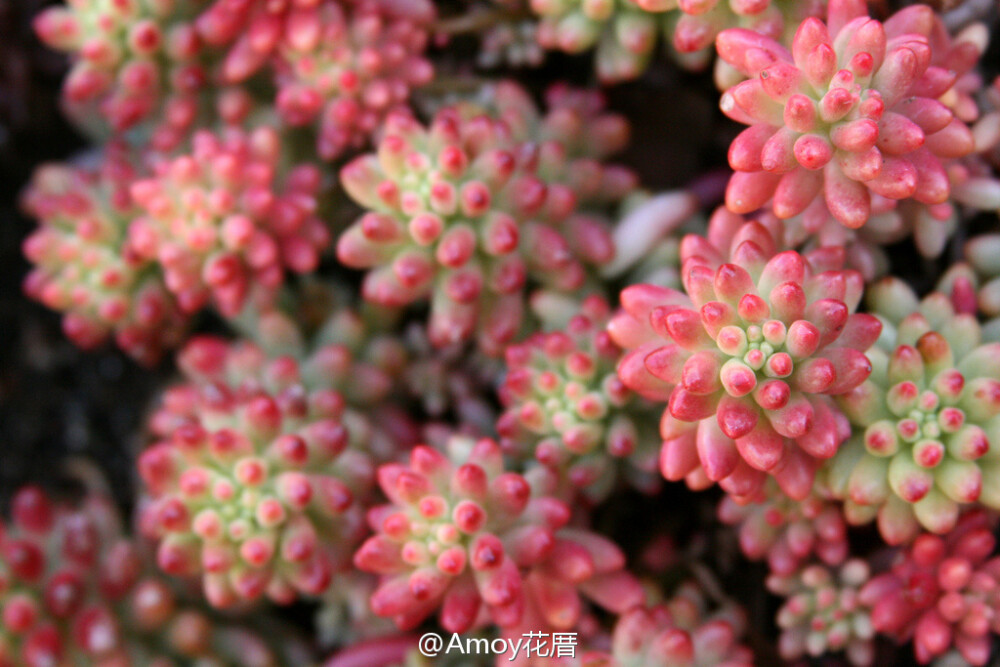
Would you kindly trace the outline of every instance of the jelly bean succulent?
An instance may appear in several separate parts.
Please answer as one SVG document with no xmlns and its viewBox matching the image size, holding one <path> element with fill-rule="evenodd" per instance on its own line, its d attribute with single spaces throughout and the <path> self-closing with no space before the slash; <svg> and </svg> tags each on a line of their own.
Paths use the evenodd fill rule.
<svg viewBox="0 0 1000 667">
<path fill-rule="evenodd" d="M 779 643 L 779 650 L 784 658 L 793 659 L 806 655 L 816 656 L 843 651 L 852 665 L 874 665 L 874 632 L 870 615 L 870 602 L 862 598 L 861 589 L 870 579 L 869 565 L 861 559 L 851 559 L 834 570 L 823 565 L 812 564 L 791 575 L 772 575 L 768 580 L 768 589 L 787 599 L 777 613 L 777 623 L 783 630 Z"/>
<path fill-rule="evenodd" d="M 0 0 L 0 191 L 27 185 L 19 204 L 38 223 L 29 229 L 0 201 L 0 253 L 5 271 L 42 310 L 0 289 L 0 514 L 0 651 L 0 667 L 431 667 L 714 667 L 899 664 L 990 665 L 1000 660 L 1000 454 L 1000 62 L 995 57 L 1000 14 L 987 0 L 201 0 Z M 52 122 L 57 103 L 70 123 Z"/>
<path fill-rule="evenodd" d="M 742 503 L 727 495 L 719 505 L 718 515 L 721 522 L 738 527 L 739 546 L 746 557 L 753 560 L 766 559 L 770 572 L 780 576 L 788 576 L 797 572 L 813 555 L 827 565 L 839 565 L 848 555 L 847 527 L 839 504 L 829 498 L 829 490 L 814 491 L 807 498 L 796 502 L 782 493 L 772 481 L 756 499 Z"/>
<path fill-rule="evenodd" d="M 281 138 L 273 129 L 261 127 L 251 132 L 232 130 L 218 135 L 203 131 L 193 138 L 193 152 L 157 164 L 153 176 L 134 182 L 130 193 L 142 213 L 129 225 L 128 236 L 130 247 L 140 259 L 159 262 L 168 289 L 175 295 L 182 310 L 192 313 L 211 302 L 223 315 L 236 316 L 248 299 L 270 300 L 289 270 L 300 273 L 315 270 L 320 252 L 329 242 L 329 232 L 317 215 L 316 197 L 321 185 L 321 174 L 314 166 L 302 165 L 287 173 L 280 173 Z"/>
<path fill-rule="evenodd" d="M 768 204 L 776 215 L 785 219 L 799 214 L 820 219 L 831 217 L 850 228 L 864 227 L 874 210 L 874 198 L 915 201 L 930 206 L 946 203 L 951 187 L 943 162 L 972 153 L 974 146 L 971 130 L 938 100 L 954 83 L 957 73 L 933 63 L 933 50 L 927 36 L 934 16 L 926 6 L 900 11 L 884 24 L 868 16 L 863 2 L 832 0 L 827 23 L 813 17 L 801 23 L 789 48 L 774 40 L 743 29 L 720 33 L 717 46 L 721 57 L 749 79 L 729 89 L 722 97 L 721 108 L 733 119 L 749 125 L 730 146 L 729 163 L 736 171 L 725 194 L 728 207 L 735 212 L 746 213 Z"/>
<path fill-rule="evenodd" d="M 382 581 L 372 596 L 372 609 L 380 616 L 391 618 L 403 629 L 411 629 L 438 610 L 442 626 L 452 632 L 464 632 L 473 627 L 482 611 L 500 627 L 519 623 L 525 607 L 522 567 L 540 563 L 556 543 L 555 532 L 569 520 L 569 507 L 555 498 L 539 495 L 523 475 L 505 471 L 501 449 L 494 441 L 457 436 L 448 440 L 448 453 L 426 446 L 417 446 L 410 454 L 408 464 L 386 464 L 378 469 L 378 482 L 390 503 L 372 508 L 368 519 L 376 533 L 359 548 L 353 560 L 359 569 L 380 575 Z"/>
<path fill-rule="evenodd" d="M 987 665 L 991 651 L 991 638 L 997 631 L 998 620 L 1000 561 L 994 554 L 996 543 L 994 521 L 981 512 L 973 511 L 962 516 L 956 529 L 944 537 L 930 534 L 922 534 L 898 557 L 891 570 L 872 579 L 860 592 L 862 602 L 872 606 L 871 625 L 877 632 L 902 640 L 911 639 L 918 662 L 925 664 L 954 647 L 969 665 Z"/>
<path fill-rule="evenodd" d="M 13 497 L 10 522 L 5 524 L 0 544 L 0 605 L 4 611 L 0 631 L 0 665 L 43 667 L 50 665 L 165 665 L 182 664 L 275 666 L 304 658 L 304 650 L 296 638 L 281 637 L 278 625 L 266 631 L 221 620 L 184 601 L 172 584 L 149 569 L 140 544 L 124 535 L 118 515 L 107 497 L 94 491 L 78 503 L 58 503 L 38 487 L 24 487 Z"/>
<path fill-rule="evenodd" d="M 170 575 L 200 577 L 206 597 L 213 606 L 226 607 L 265 596 L 285 604 L 300 596 L 319 596 L 350 561 L 350 552 L 365 535 L 362 502 L 373 477 L 373 465 L 366 446 L 372 430 L 365 417 L 348 408 L 345 397 L 335 389 L 343 354 L 335 347 L 321 348 L 305 360 L 284 356 L 270 358 L 253 344 L 196 337 L 180 354 L 179 361 L 188 381 L 168 391 L 150 424 L 158 440 L 140 456 L 138 467 L 150 501 L 142 511 L 144 528 L 157 543 L 157 564 Z"/>
<path fill-rule="evenodd" d="M 34 27 L 41 40 L 51 48 L 69 54 L 73 65 L 64 82 L 64 97 L 78 118 L 96 121 L 117 131 L 127 129 L 143 121 L 160 119 L 166 109 L 197 105 L 197 98 L 208 82 L 210 64 L 193 23 L 198 4 L 163 0 L 85 0 L 47 8 L 35 18 Z M 97 113 L 84 111 L 97 108 Z"/>
<path fill-rule="evenodd" d="M 748 647 L 740 643 L 746 623 L 741 611 L 731 606 L 709 612 L 710 606 L 705 594 L 695 585 L 689 583 L 681 586 L 674 596 L 661 605 L 636 607 L 619 617 L 612 634 L 610 651 L 587 653 L 581 664 L 611 667 L 637 667 L 654 664 L 666 667 L 746 667 L 755 663 L 753 654 Z"/>
<path fill-rule="evenodd" d="M 432 302 L 427 336 L 437 347 L 476 338 L 484 351 L 495 354 L 518 334 L 522 324 L 525 291 L 530 283 L 570 292 L 584 286 L 588 267 L 610 260 L 613 251 L 607 231 L 572 224 L 578 195 L 559 170 L 561 154 L 515 138 L 509 125 L 468 105 L 442 109 L 427 129 L 405 113 L 388 118 L 378 153 L 358 157 L 342 169 L 341 180 L 349 195 L 369 211 L 339 237 L 337 257 L 348 266 L 368 269 L 361 292 L 367 300 L 387 306 L 402 306 L 425 300 Z M 554 162 L 558 174 L 553 183 L 544 176 Z"/>
<path fill-rule="evenodd" d="M 432 65 L 422 56 L 428 41 L 426 30 L 411 19 L 395 15 L 375 0 L 347 8 L 344 3 L 326 1 L 294 12 L 276 49 L 275 75 L 278 90 L 275 103 L 278 114 L 292 126 L 317 123 L 317 154 L 324 159 L 333 159 L 348 149 L 364 145 L 375 134 L 388 112 L 405 106 L 411 89 L 427 83 L 433 76 Z"/>
<path fill-rule="evenodd" d="M 610 492 L 617 477 L 616 459 L 630 461 L 629 471 L 640 485 L 649 486 L 644 474 L 656 470 L 656 455 L 660 441 L 655 429 L 656 412 L 624 385 L 617 375 L 616 367 L 622 352 L 604 329 L 612 313 L 607 303 L 595 296 L 584 301 L 579 313 L 571 319 L 565 330 L 536 334 L 525 342 L 510 346 L 506 352 L 507 372 L 500 390 L 500 397 L 505 409 L 497 424 L 505 450 L 520 457 L 532 457 L 566 476 L 572 485 L 600 495 Z"/>
<path fill-rule="evenodd" d="M 732 495 L 749 497 L 759 491 L 769 473 L 791 498 L 802 499 L 808 496 L 819 460 L 831 458 L 850 431 L 830 397 L 853 389 L 865 380 L 872 369 L 865 352 L 877 338 L 882 326 L 872 315 L 853 313 L 861 296 L 861 277 L 856 272 L 839 268 L 844 257 L 840 249 L 821 249 L 806 257 L 794 251 L 775 252 L 774 240 L 764 226 L 753 222 L 730 231 L 728 217 L 714 219 L 717 225 L 708 238 L 687 236 L 682 249 L 684 292 L 647 285 L 631 286 L 621 293 L 623 312 L 608 325 L 613 340 L 629 351 L 618 366 L 622 382 L 648 398 L 668 402 L 660 427 L 663 443 L 660 469 L 669 480 L 685 479 L 695 489 L 717 482 Z M 731 243 L 721 248 L 711 243 L 712 237 Z"/>
<path fill-rule="evenodd" d="M 92 348 L 111 336 L 126 353 L 143 363 L 155 363 L 165 351 L 181 341 L 188 322 L 153 261 L 141 257 L 131 249 L 128 239 L 129 225 L 140 212 L 128 189 L 142 169 L 134 164 L 125 148 L 110 146 L 94 167 L 50 163 L 37 171 L 23 199 L 23 208 L 38 219 L 39 227 L 24 242 L 24 254 L 34 266 L 24 282 L 25 293 L 47 306 L 63 313 L 63 330 L 79 347 Z"/>
<path fill-rule="evenodd" d="M 857 433 L 828 466 L 828 478 L 835 493 L 843 497 L 848 518 L 856 522 L 876 518 L 884 539 L 895 544 L 912 538 L 920 528 L 943 534 L 955 527 L 962 506 L 975 503 L 996 507 L 996 464 L 997 416 L 1000 412 L 1000 378 L 996 364 L 998 343 L 982 343 L 979 325 L 971 314 L 957 314 L 949 298 L 936 292 L 918 303 L 909 286 L 889 277 L 870 289 L 869 297 L 873 310 L 881 315 L 886 328 L 878 345 L 868 353 L 874 370 L 867 381 L 837 399 L 856 427 Z"/>
</svg>

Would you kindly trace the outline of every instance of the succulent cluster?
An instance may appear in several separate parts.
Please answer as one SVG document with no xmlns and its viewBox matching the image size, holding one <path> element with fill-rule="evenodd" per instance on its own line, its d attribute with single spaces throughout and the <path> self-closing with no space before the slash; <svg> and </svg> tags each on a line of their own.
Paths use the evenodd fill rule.
<svg viewBox="0 0 1000 667">
<path fill-rule="evenodd" d="M 110 146 L 98 167 L 47 165 L 38 170 L 24 196 L 24 207 L 39 220 L 39 228 L 24 241 L 24 253 L 35 266 L 24 282 L 25 291 L 30 297 L 63 314 L 63 330 L 72 341 L 83 348 L 92 348 L 113 335 L 118 345 L 131 356 L 145 363 L 155 362 L 162 353 L 182 340 L 187 319 L 153 263 L 132 250 L 128 238 L 129 224 L 140 212 L 130 190 L 139 170 L 121 147 Z"/>
<path fill-rule="evenodd" d="M 364 534 L 363 502 L 373 477 L 373 464 L 366 445 L 372 430 L 365 417 L 351 410 L 336 385 L 343 381 L 342 352 L 334 346 L 322 348 L 302 361 L 286 356 L 271 358 L 251 343 L 231 344 L 217 338 L 196 338 L 183 349 L 178 360 L 189 381 L 168 391 L 150 426 L 160 439 L 142 454 L 137 464 L 150 499 L 141 516 L 147 534 L 158 541 L 157 562 L 166 573 L 181 576 L 200 575 L 206 597 L 214 606 L 223 607 L 265 596 L 286 604 L 300 595 L 319 595 L 327 589 Z"/>
<path fill-rule="evenodd" d="M 637 583 L 621 571 L 625 560 L 614 544 L 585 531 L 565 528 L 571 514 L 568 505 L 545 493 L 548 486 L 544 478 L 530 479 L 504 469 L 501 449 L 493 440 L 452 437 L 447 444 L 447 453 L 423 445 L 412 449 L 408 465 L 388 464 L 379 469 L 379 485 L 391 503 L 371 509 L 369 519 L 376 534 L 367 540 L 354 556 L 359 569 L 380 575 L 382 581 L 372 596 L 372 609 L 378 615 L 392 618 L 401 629 L 411 629 L 437 610 L 443 627 L 458 634 L 472 628 L 482 614 L 501 627 L 520 625 L 529 608 L 553 625 L 574 628 L 581 604 L 572 600 L 577 588 L 612 607 L 627 608 L 643 597 Z"/>
<path fill-rule="evenodd" d="M 1000 558 L 992 557 L 996 546 L 994 521 L 981 512 L 964 514 L 957 528 L 946 537 L 924 534 L 914 540 L 889 571 L 874 578 L 863 587 L 860 593 L 862 603 L 872 606 L 870 624 L 877 632 L 900 639 L 913 638 L 915 654 L 921 663 L 926 663 L 954 647 L 969 664 L 987 665 L 991 652 L 991 635 L 998 631 Z"/>
<path fill-rule="evenodd" d="M 593 489 L 598 495 L 609 493 L 615 480 L 615 459 L 629 459 L 641 485 L 644 472 L 655 471 L 659 439 L 652 426 L 657 414 L 623 384 L 615 371 L 622 352 L 604 329 L 611 315 L 608 304 L 594 295 L 586 300 L 564 330 L 536 334 L 523 343 L 509 346 L 506 352 L 507 373 L 500 389 L 500 400 L 506 407 L 497 424 L 505 450 L 521 457 L 530 456 L 563 475 L 576 487 Z"/>
<path fill-rule="evenodd" d="M 88 351 L 109 340 L 164 379 L 133 450 L 121 443 L 138 483 L 115 499 L 135 508 L 127 531 L 87 463 L 53 464 L 52 478 L 15 494 L 0 534 L 0 667 L 298 666 L 738 667 L 779 664 L 995 664 L 1000 626 L 1000 245 L 1000 72 L 986 55 L 1000 19 L 990 3 L 810 0 L 67 0 L 34 18 L 40 40 L 68 56 L 63 107 L 96 150 L 37 169 L 20 202 L 38 226 L 23 242 L 26 296 L 59 313 L 66 338 Z M 71 347 L 46 357 L 46 336 L 26 346 L 23 363 L 58 387 L 73 380 Z M 65 428 L 67 447 L 91 453 L 89 413 Z M 538 66 L 549 51 L 563 52 L 533 74 L 499 81 L 482 68 Z M 87 490 L 78 503 L 54 502 L 64 471 Z M 0 376 L 0 415 L 22 385 L 6 368 Z M 98 362 L 102 383 L 135 369 Z M 655 193 L 641 184 L 681 179 L 684 188 Z M 641 94 L 661 88 L 650 100 L 685 100 L 666 114 Z M 302 644 L 290 626 L 309 626 L 314 642 Z M 75 416 L 89 386 L 66 400 Z M 695 163 L 671 151 L 694 142 Z M 22 474 L 3 460 L 4 481 Z"/>
<path fill-rule="evenodd" d="M 427 337 L 435 347 L 476 338 L 484 351 L 495 354 L 518 335 L 524 315 L 526 291 L 532 284 L 567 293 L 583 287 L 592 268 L 610 260 L 614 251 L 608 230 L 589 218 L 574 215 L 580 202 L 618 193 L 616 173 L 607 173 L 592 159 L 571 159 L 567 147 L 555 139 L 538 143 L 520 135 L 531 131 L 515 121 L 526 121 L 521 113 L 493 114 L 477 105 L 457 105 L 440 110 L 427 128 L 408 114 L 393 114 L 386 121 L 378 152 L 356 158 L 343 168 L 340 179 L 349 196 L 369 211 L 344 232 L 337 244 L 337 256 L 346 266 L 369 269 L 361 291 L 366 299 L 385 306 L 402 306 L 429 299 L 431 306 Z"/>
<path fill-rule="evenodd" d="M 863 560 L 851 559 L 835 570 L 822 565 L 810 565 L 792 575 L 772 575 L 767 586 L 774 592 L 787 598 L 777 615 L 777 622 L 783 631 L 779 640 L 779 650 L 785 659 L 794 659 L 807 654 L 816 657 L 828 653 L 845 651 L 853 665 L 871 665 L 874 659 L 873 629 L 869 602 L 862 598 L 861 590 L 870 577 L 869 565 Z"/>
<path fill-rule="evenodd" d="M 150 571 L 140 544 L 125 537 L 116 511 L 106 496 L 94 491 L 76 505 L 56 503 L 38 487 L 23 487 L 12 500 L 11 521 L 5 525 L 0 543 L 0 606 L 3 612 L 0 628 L 0 664 L 39 667 L 51 665 L 120 665 L 125 666 L 191 664 L 268 667 L 286 664 L 303 655 L 297 641 L 289 636 L 270 646 L 260 628 L 224 623 L 196 605 L 185 604 L 175 585 Z"/>
</svg>

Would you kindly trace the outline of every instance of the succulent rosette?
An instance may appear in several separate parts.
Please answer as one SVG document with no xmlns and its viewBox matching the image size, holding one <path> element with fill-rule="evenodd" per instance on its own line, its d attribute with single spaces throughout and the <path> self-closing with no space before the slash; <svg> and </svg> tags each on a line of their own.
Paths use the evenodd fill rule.
<svg viewBox="0 0 1000 667">
<path fill-rule="evenodd" d="M 618 367 L 624 385 L 651 399 L 668 403 L 661 422 L 661 471 L 668 480 L 684 479 L 695 489 L 717 482 L 732 495 L 750 498 L 759 491 L 769 473 L 788 496 L 800 500 L 809 494 L 819 461 L 832 457 L 849 434 L 848 424 L 829 397 L 852 390 L 866 379 L 872 367 L 864 352 L 874 343 L 882 327 L 874 316 L 853 313 L 861 297 L 862 277 L 855 271 L 842 269 L 844 254 L 841 248 L 822 248 L 804 256 L 794 251 L 776 253 L 773 237 L 761 224 L 752 222 L 736 227 L 730 217 L 717 217 L 708 237 L 687 236 L 682 246 L 684 292 L 647 285 L 629 286 L 622 293 L 623 312 L 608 325 L 613 340 L 628 351 Z"/>
<path fill-rule="evenodd" d="M 165 350 L 175 346 L 183 337 L 187 322 L 153 262 L 142 258 L 132 251 L 127 240 L 128 226 L 140 212 L 128 189 L 141 172 L 122 146 L 109 146 L 95 166 L 48 164 L 37 170 L 23 198 L 23 207 L 40 225 L 24 242 L 24 253 L 34 266 L 23 283 L 26 295 L 63 314 L 63 331 L 79 347 L 92 348 L 112 336 L 122 349 L 141 363 L 154 364 Z"/>
<path fill-rule="evenodd" d="M 84 0 L 48 8 L 36 17 L 34 27 L 40 39 L 50 48 L 69 54 L 72 66 L 64 82 L 63 95 L 72 113 L 89 122 L 95 120 L 115 131 L 125 130 L 142 121 L 156 118 L 168 109 L 180 110 L 197 104 L 197 97 L 208 82 L 210 65 L 193 24 L 198 3 L 178 2 L 167 0 Z M 98 112 L 82 113 L 93 106 Z"/>
<path fill-rule="evenodd" d="M 437 610 L 442 627 L 452 632 L 464 632 L 489 620 L 505 629 L 522 623 L 528 605 L 556 628 L 573 626 L 580 611 L 578 591 L 615 609 L 621 600 L 642 597 L 638 584 L 621 570 L 625 560 L 615 545 L 585 530 L 564 528 L 571 512 L 566 504 L 547 494 L 553 483 L 547 476 L 527 477 L 504 470 L 501 448 L 493 440 L 455 436 L 446 441 L 447 454 L 424 445 L 412 450 L 408 464 L 386 464 L 378 470 L 379 483 L 390 502 L 369 512 L 369 520 L 376 533 L 355 553 L 355 564 L 359 569 L 380 575 L 382 581 L 370 600 L 377 615 L 392 618 L 401 629 L 413 628 Z"/>
<path fill-rule="evenodd" d="M 523 318 L 525 291 L 530 283 L 565 292 L 584 286 L 588 268 L 609 260 L 613 253 L 609 231 L 594 226 L 572 227 L 578 196 L 559 168 L 564 155 L 554 143 L 540 145 L 515 139 L 509 126 L 468 104 L 439 111 L 428 129 L 406 114 L 394 114 L 387 121 L 378 153 L 359 157 L 343 168 L 340 180 L 351 197 L 369 211 L 340 237 L 336 253 L 342 262 L 350 267 L 370 269 L 361 288 L 365 299 L 385 306 L 401 306 L 429 299 L 432 303 L 427 335 L 432 344 L 440 347 L 477 337 L 481 349 L 495 355 L 518 333 Z M 557 171 L 560 179 L 548 182 L 543 173 Z"/>
<path fill-rule="evenodd" d="M 638 606 L 620 615 L 612 633 L 610 650 L 588 652 L 580 656 L 580 665 L 599 667 L 643 667 L 647 665 L 659 665 L 663 667 L 746 667 L 755 664 L 753 652 L 741 642 L 747 621 L 739 608 L 728 605 L 712 611 L 705 594 L 694 584 L 686 583 L 666 602 L 653 606 Z"/>
<path fill-rule="evenodd" d="M 729 30 L 720 34 L 717 47 L 722 58 L 750 79 L 730 88 L 722 97 L 721 107 L 728 116 L 750 126 L 730 145 L 729 162 L 736 172 L 730 181 L 725 201 L 733 212 L 748 213 L 767 204 L 782 219 L 802 214 L 817 221 L 832 217 L 850 229 L 864 226 L 872 214 L 876 197 L 899 201 L 912 199 L 928 207 L 946 204 L 951 190 L 945 163 L 973 152 L 974 142 L 971 130 L 937 99 L 954 86 L 958 73 L 934 62 L 933 47 L 928 37 L 935 20 L 929 7 L 919 5 L 897 13 L 884 24 L 867 16 L 865 4 L 854 0 L 832 0 L 827 24 L 813 17 L 802 22 L 789 50 L 774 40 L 746 30 Z"/>
<path fill-rule="evenodd" d="M 728 495 L 719 503 L 718 516 L 723 523 L 737 527 L 740 548 L 745 556 L 753 560 L 766 560 L 770 571 L 779 576 L 790 576 L 814 556 L 827 565 L 836 566 L 843 562 L 848 556 L 847 528 L 839 503 L 831 500 L 826 490 L 816 489 L 803 500 L 794 501 L 785 494 L 771 481 L 764 487 L 765 491 L 749 502 L 740 502 Z"/>
<path fill-rule="evenodd" d="M 273 299 L 287 272 L 307 273 L 317 267 L 320 253 L 330 242 L 330 233 L 317 215 L 317 198 L 321 185 L 321 172 L 312 165 L 302 164 L 287 172 L 281 171 L 282 149 L 280 136 L 272 128 L 262 127 L 249 132 L 232 128 L 217 134 L 202 130 L 195 135 L 191 153 L 158 162 L 152 176 L 132 183 L 131 196 L 143 214 L 132 221 L 128 231 L 129 248 L 140 260 L 159 263 L 166 286 L 175 296 L 182 311 L 192 313 L 211 303 L 228 318 L 238 314 L 248 299 L 267 302 Z"/>
<path fill-rule="evenodd" d="M 1000 368 L 996 363 L 1000 343 L 982 343 L 980 327 L 973 315 L 956 313 L 949 298 L 936 292 L 919 303 L 910 288 L 897 279 L 887 278 L 870 288 L 869 303 L 885 324 L 880 343 L 868 353 L 874 370 L 866 382 L 837 399 L 858 433 L 827 466 L 826 476 L 835 494 L 844 498 L 846 517 L 855 524 L 877 517 L 880 531 L 888 543 L 899 543 L 913 538 L 921 527 L 940 534 L 953 529 L 963 505 L 978 503 L 991 507 L 1000 507 L 997 453 L 994 443 L 1000 438 Z"/>
<path fill-rule="evenodd" d="M 357 568 L 380 575 L 382 580 L 371 599 L 372 609 L 380 616 L 392 618 L 402 629 L 411 629 L 440 608 L 440 624 L 451 632 L 465 632 L 475 625 L 482 612 L 502 626 L 519 622 L 524 606 L 520 560 L 538 560 L 554 543 L 554 532 L 568 521 L 570 511 L 563 503 L 547 497 L 533 497 L 531 484 L 521 475 L 504 471 L 501 449 L 494 441 L 455 437 L 449 440 L 450 456 L 428 446 L 418 446 L 411 453 L 408 464 L 386 464 L 378 470 L 378 482 L 390 503 L 373 509 L 368 517 L 376 535 L 368 539 L 354 555 Z"/>
<path fill-rule="evenodd" d="M 342 351 L 335 346 L 322 347 L 301 362 L 290 356 L 270 357 L 253 345 L 203 337 L 190 342 L 178 359 L 188 382 L 165 392 L 161 407 L 151 420 L 152 433 L 160 439 L 139 457 L 139 471 L 150 499 L 141 514 L 144 528 L 158 543 L 157 562 L 166 573 L 179 576 L 200 576 L 207 599 L 216 608 L 266 596 L 282 604 L 299 597 L 323 594 L 366 532 L 361 506 L 373 478 L 373 465 L 366 449 L 372 430 L 366 419 L 347 407 L 346 397 L 333 387 L 345 380 Z"/>
<path fill-rule="evenodd" d="M 433 68 L 424 55 L 428 40 L 426 28 L 409 17 L 395 15 L 377 0 L 366 0 L 356 4 L 327 1 L 293 11 L 278 47 L 274 65 L 277 87 L 276 110 L 283 120 L 293 126 L 312 124 L 317 125 L 317 152 L 323 160 L 335 159 L 346 150 L 362 147 L 374 134 L 390 111 L 406 107 L 411 89 L 427 83 L 433 76 Z"/>
<path fill-rule="evenodd" d="M 506 352 L 507 372 L 499 391 L 505 409 L 496 425 L 505 451 L 521 458 L 532 456 L 545 465 L 565 476 L 575 488 L 600 497 L 610 492 L 619 475 L 616 460 L 626 460 L 631 464 L 625 469 L 641 487 L 649 487 L 648 472 L 655 471 L 660 439 L 655 430 L 655 410 L 623 384 L 615 371 L 622 352 L 604 329 L 611 316 L 610 306 L 600 297 L 594 296 L 586 299 L 564 330 L 536 334 L 524 342 L 509 347 Z"/>
<path fill-rule="evenodd" d="M 777 613 L 777 624 L 782 630 L 778 647 L 783 659 L 792 660 L 806 655 L 817 657 L 827 653 L 843 651 L 851 664 L 861 666 L 874 665 L 874 630 L 871 615 L 871 601 L 861 595 L 861 590 L 870 580 L 870 568 L 863 559 L 851 559 L 836 568 L 815 564 L 809 565 L 797 572 L 786 575 L 771 575 L 768 580 L 768 589 L 786 600 Z"/>
<path fill-rule="evenodd" d="M 4 611 L 0 630 L 0 664 L 5 666 L 44 667 L 51 665 L 120 665 L 124 666 L 191 664 L 272 667 L 304 659 L 301 647 L 291 638 L 280 638 L 273 648 L 260 630 L 221 621 L 193 606 L 185 605 L 173 588 L 162 578 L 147 571 L 141 547 L 123 535 L 120 521 L 108 498 L 93 492 L 77 504 L 58 504 L 38 487 L 24 487 L 13 497 L 11 522 L 5 524 L 0 542 L 0 606 Z M 278 627 L 272 626 L 268 632 L 273 636 Z"/>
<path fill-rule="evenodd" d="M 872 579 L 861 591 L 861 601 L 872 607 L 871 624 L 876 631 L 902 642 L 912 639 L 916 658 L 923 665 L 955 648 L 968 665 L 988 665 L 993 638 L 1000 630 L 1000 559 L 994 555 L 996 545 L 995 522 L 979 510 L 965 513 L 953 531 L 946 536 L 922 534 L 898 557 L 891 570 Z"/>
</svg>

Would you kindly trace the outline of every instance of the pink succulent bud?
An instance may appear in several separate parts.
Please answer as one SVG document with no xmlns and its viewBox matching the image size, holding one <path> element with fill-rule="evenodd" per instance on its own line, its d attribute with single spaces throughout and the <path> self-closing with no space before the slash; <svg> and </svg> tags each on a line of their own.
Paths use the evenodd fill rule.
<svg viewBox="0 0 1000 667">
<path fill-rule="evenodd" d="M 694 489 L 718 481 L 730 494 L 748 499 L 759 491 L 768 474 L 773 475 L 786 493 L 799 501 L 809 494 L 818 461 L 832 457 L 849 432 L 846 420 L 827 396 L 844 393 L 861 384 L 872 370 L 865 352 L 876 340 L 882 327 L 874 317 L 852 313 L 860 298 L 861 278 L 856 272 L 842 269 L 843 255 L 832 255 L 823 249 L 804 257 L 793 250 L 775 254 L 776 244 L 769 231 L 758 223 L 748 223 L 728 234 L 728 219 L 716 217 L 707 239 L 690 235 L 682 243 L 684 293 L 645 285 L 630 286 L 622 294 L 623 312 L 608 325 L 612 338 L 628 350 L 619 365 L 619 375 L 625 385 L 650 398 L 670 397 L 661 425 L 661 470 L 669 480 L 686 479 Z"/>
<path fill-rule="evenodd" d="M 147 532 L 159 541 L 158 562 L 168 574 L 201 575 L 206 597 L 217 608 L 264 596 L 287 603 L 299 595 L 318 595 L 325 590 L 365 532 L 358 500 L 370 484 L 373 472 L 369 454 L 362 447 L 372 431 L 361 416 L 346 407 L 336 388 L 365 377 L 328 363 L 337 346 L 322 347 L 301 363 L 290 357 L 271 358 L 250 343 L 228 345 L 219 339 L 195 338 L 180 354 L 179 363 L 189 382 L 167 392 L 161 411 L 152 417 L 153 434 L 162 439 L 144 452 L 139 461 L 140 473 L 152 500 L 143 511 Z M 387 383 L 380 388 L 355 387 L 346 394 L 368 402 L 386 391 Z"/>
</svg>

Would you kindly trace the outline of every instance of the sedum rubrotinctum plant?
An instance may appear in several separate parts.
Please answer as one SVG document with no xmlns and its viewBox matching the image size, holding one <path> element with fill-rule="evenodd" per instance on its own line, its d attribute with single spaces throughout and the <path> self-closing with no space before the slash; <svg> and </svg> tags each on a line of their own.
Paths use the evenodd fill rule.
<svg viewBox="0 0 1000 667">
<path fill-rule="evenodd" d="M 960 0 L 58 0 L 29 18 L 39 40 L 66 60 L 59 104 L 92 147 L 71 156 L 40 134 L 25 140 L 16 118 L 39 112 L 54 63 L 21 46 L 17 12 L 0 10 L 0 166 L 49 157 L 26 181 L 19 205 L 38 225 L 22 237 L 24 294 L 60 318 L 3 304 L 12 362 L 1 375 L 0 667 L 415 667 L 513 664 L 517 667 L 736 667 L 784 665 L 996 665 L 1000 659 L 1000 87 L 997 3 Z M 51 473 L 14 491 L 7 487 L 37 458 Z M 42 402 L 39 420 L 6 411 L 25 395 Z M 51 461 L 44 421 L 72 457 Z M 21 231 L 2 208 L 5 243 Z"/>
</svg>

